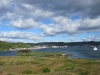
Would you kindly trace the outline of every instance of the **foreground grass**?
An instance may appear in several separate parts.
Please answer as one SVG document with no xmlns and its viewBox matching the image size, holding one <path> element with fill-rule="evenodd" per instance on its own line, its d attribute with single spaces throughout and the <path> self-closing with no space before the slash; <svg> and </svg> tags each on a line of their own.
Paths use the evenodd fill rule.
<svg viewBox="0 0 100 75">
<path fill-rule="evenodd" d="M 58 55 L 54 56 L 54 55 L 49 57 L 32 56 L 21 56 L 5 57 L 0 57 L 0 75 L 100 75 L 100 61 L 98 60 L 81 59 L 70 59 L 60 56 L 56 56 Z M 44 73 L 44 71 L 43 71 L 46 67 L 49 71 Z"/>
</svg>

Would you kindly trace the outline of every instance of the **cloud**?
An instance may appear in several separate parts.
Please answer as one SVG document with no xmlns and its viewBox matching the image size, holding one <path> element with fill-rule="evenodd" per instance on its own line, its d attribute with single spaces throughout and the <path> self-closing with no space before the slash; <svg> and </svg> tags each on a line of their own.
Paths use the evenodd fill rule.
<svg viewBox="0 0 100 75">
<path fill-rule="evenodd" d="M 11 4 L 8 4 L 5 6 L 2 5 L 1 9 L 3 9 L 2 12 L 4 13 L 0 13 L 1 16 L 0 21 L 8 21 L 9 26 L 11 26 L 18 29 L 24 29 L 35 28 L 38 24 L 40 21 L 53 15 L 53 13 L 49 11 L 45 11 L 40 8 L 38 8 L 33 5 L 28 4 L 26 3 L 24 4 L 23 2 L 18 4 L 18 2 L 14 1 L 15 2 L 17 3 L 13 3 L 13 1 L 12 1 L 8 2 Z M 5 7 L 7 11 L 4 11 L 3 7 Z"/>
<path fill-rule="evenodd" d="M 93 18 L 98 18 L 96 17 L 100 16 L 100 11 L 98 7 L 100 7 L 100 0 L 87 0 L 89 1 L 85 0 L 84 1 L 76 0 L 8 0 L 10 1 L 6 0 L 1 0 L 0 7 L 0 11 L 1 9 L 3 13 L 1 14 L 5 13 L 4 14 L 8 12 L 15 12 L 20 15 L 27 16 L 31 15 L 32 17 L 32 14 L 35 18 L 35 15 L 40 17 L 43 18 L 43 17 L 46 18 L 51 16 L 52 14 L 56 16 L 61 16 L 72 17 L 74 15 L 78 15 L 82 18 L 88 18 L 86 17 Z M 4 10 L 5 9 L 7 10 Z"/>
<path fill-rule="evenodd" d="M 46 24 L 42 25 L 41 26 L 42 31 L 43 29 L 44 35 L 48 35 L 46 36 L 50 35 L 53 36 L 59 34 L 65 34 L 68 36 L 72 35 L 70 36 L 77 35 L 82 33 L 95 32 L 99 32 L 100 30 L 100 18 L 93 19 L 87 18 L 83 20 L 81 19 L 72 20 L 65 17 L 60 16 L 58 17 L 53 17 L 52 19 L 53 23 L 52 24 L 44 25 Z"/>
<path fill-rule="evenodd" d="M 30 17 L 34 19 L 35 21 L 39 21 L 43 19 L 47 18 L 53 15 L 53 13 L 49 11 L 45 10 L 45 11 L 41 8 L 34 7 L 36 6 L 34 4 L 32 5 L 26 3 L 24 4 L 25 3 L 19 4 L 21 3 L 15 5 L 17 6 L 13 8 L 13 12 L 16 12 L 17 14 L 18 15 L 25 19 L 27 18 L 31 18 Z"/>
<path fill-rule="evenodd" d="M 11 39 L 21 39 L 19 40 L 23 39 L 37 41 L 41 41 L 42 39 L 42 37 L 40 37 L 31 32 L 23 32 L 15 31 L 11 31 L 9 32 L 1 32 L 0 34 L 0 38 L 3 38 L 8 39 L 6 38 Z"/>
<path fill-rule="evenodd" d="M 55 36 L 56 35 L 55 30 L 56 29 L 52 27 L 55 25 L 51 24 L 47 24 L 49 25 L 43 24 L 42 23 L 40 27 L 43 32 L 43 34 L 42 32 L 40 36 Z"/>
<path fill-rule="evenodd" d="M 42 24 L 40 28 L 41 28 L 44 33 L 44 35 L 48 35 L 46 36 L 50 35 L 48 36 L 52 35 L 50 36 L 56 36 L 54 35 L 61 34 L 72 35 L 76 35 L 80 32 L 77 31 L 77 29 L 79 26 L 79 24 L 80 20 L 77 20 L 73 21 L 70 19 L 60 16 L 58 17 L 53 17 L 52 19 L 53 23 L 46 25 L 47 24 Z M 42 35 L 43 35 L 43 34 L 42 33 Z"/>
<path fill-rule="evenodd" d="M 5 15 L 5 13 L 9 12 L 9 9 L 12 13 L 12 9 L 10 8 L 11 0 L 7 1 L 9 0 L 1 0 L 0 3 L 0 12 L 1 10 L 0 15 L 1 16 Z"/>
<path fill-rule="evenodd" d="M 23 19 L 25 20 L 20 19 L 16 20 L 12 20 L 9 25 L 11 25 L 13 27 L 20 29 L 25 29 L 34 28 L 38 26 L 38 22 L 37 24 L 32 18 L 28 19 Z"/>
<path fill-rule="evenodd" d="M 100 0 L 83 0 L 85 1 L 79 0 L 1 0 L 0 5 L 0 16 L 1 16 L 0 20 L 0 24 L 4 24 L 3 23 L 5 20 L 8 24 L 6 25 L 13 27 L 17 29 L 23 30 L 33 28 L 39 28 L 37 29 L 41 30 L 40 36 L 53 36 L 61 34 L 66 34 L 68 36 L 79 35 L 77 34 L 92 32 L 100 32 L 100 9 L 99 11 L 100 4 Z M 12 38 L 27 39 L 32 39 L 32 40 L 37 38 L 38 40 L 38 37 L 36 37 L 32 38 L 34 35 L 27 32 L 23 33 L 19 32 L 2 32 L 0 37 L 3 38 L 7 37 L 8 38 Z M 48 24 L 44 23 L 41 22 L 46 19 L 50 19 L 52 23 Z M 73 16 L 76 16 L 77 14 L 78 18 L 73 20 L 72 19 Z M 13 34 L 13 37 L 11 37 L 11 34 Z M 32 36 L 31 38 L 29 37 L 31 34 Z M 27 34 L 28 35 L 25 35 L 23 34 Z"/>
<path fill-rule="evenodd" d="M 81 20 L 83 21 L 81 22 L 79 27 L 78 30 L 82 31 L 91 32 L 96 31 L 100 31 L 100 18 L 93 19 L 87 18 L 85 20 Z"/>
<path fill-rule="evenodd" d="M 77 41 L 73 38 L 72 38 L 68 41 L 72 42 L 76 42 Z"/>
<path fill-rule="evenodd" d="M 23 42 L 23 40 L 17 39 L 5 38 L 0 38 L 0 41 L 12 42 Z"/>
<path fill-rule="evenodd" d="M 100 36 L 98 35 L 91 35 L 93 36 L 89 36 L 85 38 L 81 39 L 81 41 L 100 41 Z"/>
<path fill-rule="evenodd" d="M 66 16 L 68 18 L 72 17 L 73 15 L 77 15 L 82 18 L 88 18 L 86 17 L 92 18 L 96 18 L 100 16 L 100 11 L 98 7 L 100 7 L 100 1 L 98 0 L 87 0 L 89 1 L 85 0 L 84 1 L 76 0 L 54 0 L 56 1 L 52 0 L 47 0 L 49 1 L 45 0 L 16 0 L 18 1 L 14 0 L 1 0 L 0 7 L 0 11 L 1 9 L 3 13 L 0 13 L 4 15 L 5 13 L 9 12 L 13 13 L 11 12 L 15 12 L 17 14 L 27 18 L 32 17 L 38 20 L 41 18 L 45 18 L 53 16 Z M 4 10 L 5 9 L 7 10 Z"/>
<path fill-rule="evenodd" d="M 95 18 L 99 16 L 100 16 L 100 11 L 98 7 L 100 7 L 100 1 L 98 0 L 93 1 L 95 0 L 87 0 L 89 1 L 85 0 L 84 1 L 76 0 L 20 0 L 22 1 L 18 0 L 13 2 L 17 2 L 19 4 L 24 3 L 25 5 L 25 3 L 36 6 L 37 8 L 41 8 L 42 10 L 47 11 L 55 12 L 56 14 L 54 15 L 58 15 L 67 16 L 68 17 L 69 15 L 69 17 L 73 15 L 78 14 L 82 17 L 83 17 L 87 18 L 85 17 Z"/>
<path fill-rule="evenodd" d="M 39 17 L 44 18 L 51 17 L 52 15 L 55 16 L 65 16 L 69 18 L 73 16 L 73 15 L 77 15 L 82 18 L 88 18 L 86 17 L 93 18 L 98 18 L 96 17 L 100 16 L 100 11 L 98 7 L 100 7 L 100 1 L 98 0 L 87 0 L 89 1 L 85 0 L 84 1 L 76 0 L 72 1 L 74 0 L 47 0 L 49 1 L 45 0 L 20 0 L 22 1 L 18 0 L 17 1 L 15 0 L 1 0 L 1 6 L 0 6 L 3 13 L 1 14 L 5 13 L 4 14 L 8 12 L 14 12 L 25 17 L 32 16 L 33 18 L 37 18 L 37 20 L 41 18 Z M 2 9 L 4 8 L 7 10 Z"/>
</svg>

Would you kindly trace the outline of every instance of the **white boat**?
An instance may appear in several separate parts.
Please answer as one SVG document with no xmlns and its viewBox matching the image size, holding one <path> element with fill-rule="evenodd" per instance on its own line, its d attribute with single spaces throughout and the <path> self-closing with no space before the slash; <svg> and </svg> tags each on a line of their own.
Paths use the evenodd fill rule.
<svg viewBox="0 0 100 75">
<path fill-rule="evenodd" d="M 94 51 L 98 50 L 97 47 L 94 47 L 93 49 Z"/>
</svg>

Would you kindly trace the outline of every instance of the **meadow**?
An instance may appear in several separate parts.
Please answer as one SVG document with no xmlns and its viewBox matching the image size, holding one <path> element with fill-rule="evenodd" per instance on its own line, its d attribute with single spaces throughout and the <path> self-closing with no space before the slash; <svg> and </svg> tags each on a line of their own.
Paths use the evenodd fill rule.
<svg viewBox="0 0 100 75">
<path fill-rule="evenodd" d="M 47 53 L 43 52 L 45 53 L 41 52 L 43 53 L 39 52 L 35 52 L 33 53 L 22 53 L 21 55 L 21 53 L 17 56 L 2 57 L 1 55 L 0 60 L 0 75 L 100 75 L 100 60 L 83 59 L 75 58 L 77 59 L 70 59 L 66 57 L 62 56 L 61 57 L 61 53 L 56 53 L 52 52 L 54 53 L 50 52 L 52 53 L 48 52 Z"/>
</svg>

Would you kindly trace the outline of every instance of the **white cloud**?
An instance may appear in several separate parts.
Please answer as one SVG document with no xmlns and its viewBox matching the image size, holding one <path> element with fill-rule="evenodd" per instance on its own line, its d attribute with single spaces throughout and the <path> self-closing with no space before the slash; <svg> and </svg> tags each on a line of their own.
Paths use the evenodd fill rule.
<svg viewBox="0 0 100 75">
<path fill-rule="evenodd" d="M 13 39 L 20 39 L 27 40 L 40 41 L 42 40 L 42 37 L 40 37 L 31 32 L 21 32 L 15 31 L 11 31 L 9 32 L 1 32 L 0 34 L 0 38 L 4 38 Z"/>
<path fill-rule="evenodd" d="M 89 36 L 85 38 L 81 39 L 81 41 L 100 41 L 100 36 L 98 35 L 91 35 L 93 36 Z"/>
<path fill-rule="evenodd" d="M 10 19 L 14 19 L 17 15 L 15 13 L 7 12 L 5 16 L 4 15 L 5 20 L 6 18 L 10 20 Z"/>
<path fill-rule="evenodd" d="M 64 17 L 59 16 L 61 17 L 55 17 L 52 19 L 53 23 L 51 24 L 46 25 L 46 24 L 41 25 L 41 29 L 42 29 L 45 35 L 49 35 L 53 36 L 59 34 L 73 35 L 75 35 L 79 33 L 78 31 L 77 33 L 77 27 L 78 29 L 80 20 L 71 21 L 73 20 L 69 19 L 68 19 Z"/>
<path fill-rule="evenodd" d="M 24 0 L 21 1 L 17 0 L 19 1 L 13 0 L 1 0 L 2 4 L 0 2 L 1 6 L 8 6 L 4 8 L 8 10 L 5 11 L 3 10 L 4 13 L 0 14 L 1 16 L 2 14 L 3 19 L 9 20 L 10 22 L 10 26 L 14 27 L 18 29 L 27 29 L 36 27 L 41 20 L 48 18 L 50 18 L 52 21 L 53 26 L 47 25 L 47 26 L 43 24 L 42 26 L 44 25 L 47 29 L 45 29 L 42 27 L 42 31 L 43 30 L 45 34 L 50 35 L 63 34 L 70 35 L 74 35 L 84 32 L 84 31 L 89 32 L 88 30 L 93 31 L 99 31 L 100 27 L 99 22 L 100 21 L 99 14 L 98 17 L 91 19 L 90 18 L 92 17 L 86 15 L 86 12 L 91 11 L 91 8 L 90 7 L 95 7 L 96 5 L 94 6 L 93 3 L 98 5 L 99 1 L 95 1 L 95 2 L 91 0 L 86 2 L 84 1 L 78 1 L 80 0 L 75 1 L 77 2 L 73 1 L 67 0 L 67 2 L 64 0 L 66 2 L 62 3 L 62 1 L 46 1 L 46 2 L 43 0 L 42 1 L 38 0 L 36 1 L 32 0 L 28 1 Z M 76 21 L 73 21 L 69 18 L 71 17 L 76 14 L 74 14 L 75 13 L 77 13 L 76 16 L 77 15 L 79 16 L 81 15 L 79 13 L 81 13 L 82 14 L 86 17 L 85 18 L 74 20 Z M 72 4 L 73 3 L 73 7 L 69 4 Z M 70 15 L 70 14 L 72 13 L 72 15 L 71 16 L 67 16 Z M 17 6 L 12 6 L 14 4 Z M 75 5 L 74 2 L 77 3 Z M 84 9 L 82 10 L 80 8 Z M 73 12 L 70 11 L 74 10 L 73 11 Z M 86 8 L 88 7 L 89 9 Z M 79 7 L 80 5 L 81 7 Z M 79 12 L 79 10 L 81 11 Z M 39 26 L 38 28 L 40 28 Z M 84 13 L 83 11 L 84 10 Z M 93 29 L 94 28 L 96 29 Z"/>
<path fill-rule="evenodd" d="M 1 21 L 1 22 L 5 20 L 6 21 L 10 21 L 7 23 L 11 23 L 8 25 L 18 29 L 26 29 L 33 28 L 37 27 L 39 22 L 44 19 L 52 16 L 53 14 L 53 13 L 49 11 L 45 11 L 40 8 L 35 7 L 34 5 L 26 4 L 20 4 L 20 8 L 18 5 L 18 4 L 15 5 L 17 6 L 11 9 L 13 10 L 9 9 L 11 8 L 11 6 L 7 6 L 10 7 L 6 9 L 10 11 L 5 11 L 2 15 L 0 19 Z"/>
<path fill-rule="evenodd" d="M 31 18 L 29 19 L 23 19 L 25 20 L 20 19 L 16 20 L 12 20 L 9 25 L 10 25 L 16 28 L 21 29 L 25 29 L 34 28 L 38 26 L 38 23 L 36 22 Z"/>
<path fill-rule="evenodd" d="M 70 19 L 60 16 L 58 17 L 54 17 L 53 20 L 55 24 L 56 25 L 58 25 L 56 27 L 61 31 L 66 33 L 67 32 L 71 32 L 69 33 L 77 31 L 77 29 L 79 25 L 80 20 L 77 20 L 73 21 Z"/>
<path fill-rule="evenodd" d="M 39 27 L 45 32 L 40 34 L 42 35 L 40 36 L 52 36 L 56 35 L 55 32 L 55 30 L 52 26 L 52 24 L 47 24 L 49 25 L 43 24 Z"/>
<path fill-rule="evenodd" d="M 0 38 L 0 41 L 12 42 L 23 42 L 25 41 L 20 39 L 16 39 L 6 38 Z"/>
<path fill-rule="evenodd" d="M 3 25 L 4 21 L 5 22 L 9 23 L 6 25 L 13 27 L 17 29 L 23 30 L 25 29 L 36 28 L 40 30 L 41 28 L 40 36 L 54 36 L 60 34 L 66 34 L 68 36 L 72 35 L 76 35 L 84 33 L 93 32 L 100 32 L 100 9 L 99 11 L 100 4 L 100 0 L 87 0 L 83 1 L 77 0 L 56 0 L 58 1 L 54 0 L 1 0 L 0 5 L 0 17 L 1 15 L 0 21 L 0 25 Z M 4 36 L 8 38 L 16 38 L 24 39 L 24 37 L 27 37 L 29 39 L 35 39 L 39 37 L 33 37 L 35 38 L 30 37 L 30 38 L 28 37 L 30 33 L 29 33 L 22 37 L 23 33 L 18 33 L 22 35 L 20 35 L 18 36 L 17 32 L 11 33 L 13 32 L 9 32 L 7 33 L 3 33 L 6 35 L 1 34 Z M 41 23 L 43 19 L 50 19 L 52 23 L 51 24 Z M 74 16 L 72 15 L 80 17 L 74 20 L 72 20 L 70 19 Z M 87 40 L 91 40 L 91 38 L 86 38 Z M 14 35 L 11 35 L 12 34 Z M 12 36 L 14 37 L 11 37 Z"/>
<path fill-rule="evenodd" d="M 27 9 L 31 10 L 35 9 L 32 5 L 28 4 L 23 4 L 21 5 Z"/>
<path fill-rule="evenodd" d="M 4 15 L 0 18 L 1 22 L 2 20 L 9 21 L 10 21 L 18 17 L 19 16 L 15 14 L 17 13 L 6 12 L 8 13 L 4 13 L 6 14 Z"/>
<path fill-rule="evenodd" d="M 77 41 L 73 38 L 70 38 L 69 42 L 75 42 Z"/>
<path fill-rule="evenodd" d="M 82 21 L 80 24 L 79 29 L 78 27 L 79 30 L 87 32 L 100 31 L 100 18 L 93 19 L 87 18 L 83 20 Z"/>
<path fill-rule="evenodd" d="M 77 35 L 82 33 L 95 32 L 95 31 L 99 32 L 100 30 L 100 18 L 93 19 L 87 18 L 83 20 L 81 19 L 77 19 L 73 21 L 73 20 L 72 20 L 61 16 L 57 17 L 52 18 L 53 23 L 51 24 L 45 25 L 47 24 L 41 25 L 41 29 L 42 29 L 44 33 L 41 34 L 44 35 L 42 34 L 49 36 L 47 35 L 51 36 L 49 35 L 53 36 L 59 34 L 66 34 L 67 36 L 70 35 Z"/>
</svg>

